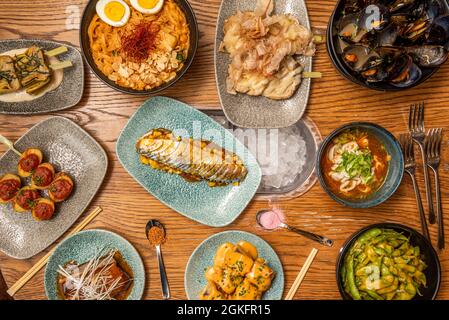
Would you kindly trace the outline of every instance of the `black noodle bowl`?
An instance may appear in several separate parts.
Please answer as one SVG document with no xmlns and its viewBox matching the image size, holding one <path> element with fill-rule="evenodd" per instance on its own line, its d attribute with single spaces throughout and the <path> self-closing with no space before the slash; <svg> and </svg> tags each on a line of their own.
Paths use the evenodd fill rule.
<svg viewBox="0 0 449 320">
<path fill-rule="evenodd" d="M 102 73 L 96 65 L 93 59 L 89 41 L 88 29 L 91 21 L 96 13 L 96 4 L 99 0 L 90 0 L 85 9 L 82 18 L 80 28 L 80 46 L 85 60 L 93 72 L 99 79 L 112 88 L 121 92 L 136 95 L 146 95 L 146 96 L 158 93 L 168 88 L 178 81 L 186 72 L 194 60 L 198 45 L 199 33 L 197 20 L 193 9 L 187 0 L 175 0 L 175 1 L 185 14 L 190 30 L 190 44 L 187 58 L 182 69 L 178 71 L 176 77 L 170 81 L 150 90 L 136 90 L 124 87 L 117 84 Z"/>
</svg>

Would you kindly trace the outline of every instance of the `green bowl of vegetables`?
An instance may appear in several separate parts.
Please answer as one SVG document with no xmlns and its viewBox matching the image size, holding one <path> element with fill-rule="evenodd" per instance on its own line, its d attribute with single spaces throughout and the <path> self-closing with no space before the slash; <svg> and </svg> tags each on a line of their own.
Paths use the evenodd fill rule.
<svg viewBox="0 0 449 320">
<path fill-rule="evenodd" d="M 337 283 L 342 299 L 349 300 L 431 300 L 436 298 L 439 290 L 441 279 L 441 269 L 438 256 L 431 244 L 425 237 L 415 230 L 403 225 L 392 223 L 382 223 L 368 226 L 353 234 L 342 247 L 337 262 Z"/>
</svg>

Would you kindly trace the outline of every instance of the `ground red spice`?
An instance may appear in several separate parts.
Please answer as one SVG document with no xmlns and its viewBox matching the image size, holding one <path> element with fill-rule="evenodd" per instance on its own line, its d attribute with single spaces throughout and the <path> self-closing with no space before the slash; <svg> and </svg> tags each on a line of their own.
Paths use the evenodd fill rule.
<svg viewBox="0 0 449 320">
<path fill-rule="evenodd" d="M 148 233 L 148 237 L 151 244 L 154 245 L 159 245 L 164 243 L 166 239 L 165 236 L 165 232 L 160 227 L 154 226 L 152 227 L 151 227 Z"/>
</svg>

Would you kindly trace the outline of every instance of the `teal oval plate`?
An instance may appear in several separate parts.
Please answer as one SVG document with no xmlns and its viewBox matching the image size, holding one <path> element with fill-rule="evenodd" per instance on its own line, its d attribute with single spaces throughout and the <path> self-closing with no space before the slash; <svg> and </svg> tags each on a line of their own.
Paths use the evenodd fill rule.
<svg viewBox="0 0 449 320">
<path fill-rule="evenodd" d="M 284 288 L 284 274 L 282 264 L 278 256 L 272 247 L 263 239 L 251 233 L 240 231 L 231 230 L 222 232 L 211 236 L 202 242 L 194 251 L 190 257 L 186 267 L 184 280 L 186 293 L 189 300 L 198 300 L 201 292 L 207 283 L 205 276 L 205 270 L 209 267 L 213 265 L 213 261 L 217 250 L 219 246 L 226 242 L 235 244 L 242 240 L 250 242 L 257 248 L 260 257 L 266 260 L 268 265 L 275 271 L 275 277 L 273 280 L 271 288 L 262 296 L 263 300 L 281 300 Z"/>
<path fill-rule="evenodd" d="M 66 239 L 59 244 L 55 251 L 50 257 L 45 270 L 44 282 L 46 294 L 49 300 L 60 300 L 57 287 L 57 270 L 69 262 L 74 260 L 79 264 L 83 264 L 97 255 L 102 250 L 116 249 L 121 253 L 123 258 L 132 270 L 134 282 L 132 289 L 127 299 L 130 300 L 140 300 L 143 296 L 145 284 L 145 269 L 141 257 L 135 248 L 124 238 L 114 233 L 103 230 L 89 230 L 82 231 Z"/>
<path fill-rule="evenodd" d="M 149 192 L 160 201 L 172 209 L 193 220 L 212 227 L 222 227 L 232 223 L 246 207 L 254 196 L 260 184 L 262 173 L 256 159 L 231 133 L 205 114 L 183 103 L 173 99 L 164 97 L 154 97 L 145 102 L 130 119 L 119 137 L 116 148 L 119 161 L 132 177 L 136 180 Z M 238 186 L 231 185 L 211 188 L 206 182 L 189 183 L 180 176 L 153 169 L 141 163 L 135 146 L 138 139 L 151 129 L 164 128 L 174 131 L 181 136 L 208 140 L 213 142 L 229 151 L 235 152 L 243 161 L 248 171 L 247 178 Z"/>
</svg>

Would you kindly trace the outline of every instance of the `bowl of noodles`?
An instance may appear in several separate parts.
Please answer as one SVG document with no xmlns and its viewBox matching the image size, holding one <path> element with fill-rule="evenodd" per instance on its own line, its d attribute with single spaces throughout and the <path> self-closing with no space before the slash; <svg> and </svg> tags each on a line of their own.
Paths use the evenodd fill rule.
<svg viewBox="0 0 449 320">
<path fill-rule="evenodd" d="M 90 0 L 85 9 L 82 17 L 80 31 L 80 43 L 85 59 L 92 70 L 101 80 L 111 87 L 121 92 L 138 95 L 148 95 L 157 93 L 168 88 L 180 79 L 185 73 L 192 63 L 198 46 L 198 26 L 194 12 L 187 0 Z M 152 6 L 157 3 L 162 4 L 156 13 L 145 13 L 136 6 L 147 3 Z"/>
</svg>

